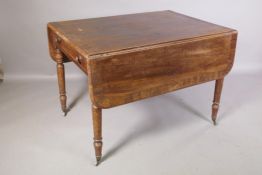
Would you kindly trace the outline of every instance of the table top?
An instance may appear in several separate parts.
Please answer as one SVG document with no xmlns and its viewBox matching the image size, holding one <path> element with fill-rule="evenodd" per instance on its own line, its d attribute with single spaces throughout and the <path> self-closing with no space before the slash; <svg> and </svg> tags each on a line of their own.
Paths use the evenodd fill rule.
<svg viewBox="0 0 262 175">
<path fill-rule="evenodd" d="M 200 37 L 202 37 L 224 33 L 233 31 L 232 29 L 210 23 L 171 11 L 158 11 L 156 12 L 150 12 L 116 16 L 95 18 L 75 20 L 56 22 L 52 22 L 48 24 L 48 27 L 52 28 L 58 35 L 84 51 L 88 56 L 114 52 L 135 48 L 155 45 L 163 43 L 178 41 Z"/>
</svg>

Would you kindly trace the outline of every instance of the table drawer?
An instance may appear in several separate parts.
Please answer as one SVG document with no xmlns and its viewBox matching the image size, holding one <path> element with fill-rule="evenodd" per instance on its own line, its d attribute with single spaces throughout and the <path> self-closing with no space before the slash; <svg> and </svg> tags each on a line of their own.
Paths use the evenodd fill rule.
<svg viewBox="0 0 262 175">
<path fill-rule="evenodd" d="M 73 48 L 65 42 L 61 41 L 61 43 L 59 45 L 60 50 L 66 55 L 68 59 L 72 61 L 80 68 L 86 73 L 87 73 L 87 63 L 86 59 Z"/>
<path fill-rule="evenodd" d="M 88 72 L 87 66 L 88 67 L 86 58 L 79 53 L 74 47 L 65 40 L 52 31 L 49 27 L 48 29 L 49 37 L 49 41 L 50 53 L 51 57 L 56 61 L 56 50 L 58 49 L 62 52 L 64 59 L 65 63 L 67 61 L 72 61 L 83 71 L 87 74 Z"/>
</svg>

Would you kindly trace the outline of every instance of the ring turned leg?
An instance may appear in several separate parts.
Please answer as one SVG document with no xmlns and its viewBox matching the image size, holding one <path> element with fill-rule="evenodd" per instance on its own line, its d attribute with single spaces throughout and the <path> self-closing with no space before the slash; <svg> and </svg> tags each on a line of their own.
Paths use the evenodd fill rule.
<svg viewBox="0 0 262 175">
<path fill-rule="evenodd" d="M 216 80 L 215 87 L 214 97 L 213 101 L 212 110 L 212 120 L 214 125 L 216 125 L 216 120 L 219 107 L 220 100 L 223 84 L 223 80 L 224 80 L 223 78 L 221 79 Z"/>
<path fill-rule="evenodd" d="M 97 162 L 96 166 L 98 165 L 101 159 L 102 155 L 102 143 L 103 145 L 102 138 L 102 109 L 100 108 L 95 107 L 97 106 L 92 106 L 93 125 L 94 137 L 94 145 L 96 158 Z"/>
<path fill-rule="evenodd" d="M 58 81 L 60 97 L 60 101 L 62 110 L 62 112 L 63 110 L 65 117 L 67 113 L 66 104 L 67 97 L 66 95 L 65 84 L 65 80 L 64 65 L 62 59 L 58 59 L 60 60 L 57 60 L 57 71 Z"/>
</svg>

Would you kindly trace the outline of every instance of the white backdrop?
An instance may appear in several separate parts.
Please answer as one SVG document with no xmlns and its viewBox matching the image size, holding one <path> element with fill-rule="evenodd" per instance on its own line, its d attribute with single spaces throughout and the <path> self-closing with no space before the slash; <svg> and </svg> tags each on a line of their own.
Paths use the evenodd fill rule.
<svg viewBox="0 0 262 175">
<path fill-rule="evenodd" d="M 65 20 L 82 18 L 86 18 L 115 15 L 160 10 L 173 10 L 191 16 L 236 29 L 239 31 L 236 59 L 232 72 L 252 72 L 262 70 L 262 20 L 261 4 L 259 0 L 221 0 L 217 1 L 203 0 L 189 0 L 185 1 L 177 0 L 87 0 L 25 0 L 21 1 L 15 0 L 0 0 L 0 56 L 2 60 L 6 78 L 19 77 L 19 78 L 32 77 L 47 77 L 54 76 L 56 71 L 55 66 L 49 56 L 47 44 L 46 24 L 51 21 Z M 73 65 L 66 65 L 67 75 L 75 75 L 80 76 L 83 74 Z"/>
</svg>

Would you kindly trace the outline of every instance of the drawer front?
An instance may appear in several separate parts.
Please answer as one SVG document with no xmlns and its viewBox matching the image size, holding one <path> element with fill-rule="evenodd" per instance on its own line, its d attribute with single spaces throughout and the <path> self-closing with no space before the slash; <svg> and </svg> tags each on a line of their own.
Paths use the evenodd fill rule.
<svg viewBox="0 0 262 175">
<path fill-rule="evenodd" d="M 233 64 L 237 34 L 235 31 L 227 34 L 205 37 L 205 38 L 172 44 L 164 44 L 161 46 L 153 46 L 146 49 L 138 49 L 130 52 L 124 51 L 120 54 L 118 53 L 105 55 L 104 57 L 90 59 L 89 64 L 89 69 L 90 77 L 89 82 L 90 94 L 93 104 L 102 108 L 107 108 L 162 94 L 201 83 L 222 78 L 230 71 Z"/>
<path fill-rule="evenodd" d="M 61 41 L 59 45 L 59 49 L 65 54 L 68 59 L 72 61 L 83 71 L 87 74 L 87 63 L 86 59 L 73 48 L 68 44 L 62 41 Z"/>
<path fill-rule="evenodd" d="M 49 48 L 50 54 L 52 58 L 56 61 L 59 56 L 57 52 L 57 49 L 61 51 L 63 55 L 63 61 L 65 62 L 69 61 L 73 61 L 79 68 L 87 74 L 88 67 L 86 59 L 78 52 L 77 52 L 75 48 L 67 42 L 65 41 L 59 36 L 49 28 L 48 27 L 48 32 Z"/>
</svg>

